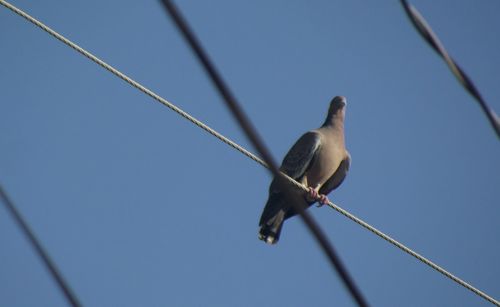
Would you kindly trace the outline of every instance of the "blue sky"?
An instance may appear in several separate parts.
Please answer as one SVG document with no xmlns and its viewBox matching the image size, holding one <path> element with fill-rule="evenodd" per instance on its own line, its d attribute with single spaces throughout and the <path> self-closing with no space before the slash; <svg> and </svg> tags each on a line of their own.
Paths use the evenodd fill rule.
<svg viewBox="0 0 500 307">
<path fill-rule="evenodd" d="M 0 11 L 0 85 L 0 180 L 85 306 L 355 306 L 308 231 L 297 217 L 286 222 L 279 245 L 270 247 L 257 239 L 257 225 L 271 179 L 266 170 L 2 7 Z M 178 4 L 277 159 L 281 159 L 296 139 L 304 132 L 321 125 L 333 95 L 347 96 L 346 141 L 352 157 L 352 168 L 344 184 L 329 196 L 331 200 L 493 296 L 500 299 L 500 254 L 498 219 L 500 212 L 500 145 L 477 103 L 460 86 L 442 61 L 412 28 L 398 1 L 373 2 L 367 1 L 216 1 L 178 1 Z M 86 49 L 245 147 L 251 148 L 158 1 L 11 1 Z M 490 306 L 487 302 L 449 280 L 327 207 L 310 209 L 335 246 L 360 289 L 372 306 Z M 500 112 L 500 41 L 498 37 L 500 3 L 493 1 L 411 1 L 423 14 L 453 56 L 468 73 L 491 106 Z M 4 208 L 0 206 L 0 306 L 66 306 L 66 301 Z"/>
</svg>

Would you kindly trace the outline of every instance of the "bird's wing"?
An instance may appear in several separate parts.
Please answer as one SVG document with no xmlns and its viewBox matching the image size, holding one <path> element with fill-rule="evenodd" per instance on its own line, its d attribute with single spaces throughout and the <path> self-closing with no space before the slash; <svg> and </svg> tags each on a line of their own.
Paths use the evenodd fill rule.
<svg viewBox="0 0 500 307">
<path fill-rule="evenodd" d="M 348 172 L 350 166 L 351 160 L 350 156 L 346 151 L 346 156 L 339 165 L 337 169 L 333 175 L 326 181 L 320 189 L 318 193 L 326 195 L 328 194 L 335 189 L 342 183 L 346 176 Z"/>
<path fill-rule="evenodd" d="M 321 139 L 319 133 L 314 131 L 310 131 L 301 136 L 298 141 L 294 144 L 285 157 L 282 163 L 280 170 L 291 177 L 295 179 L 299 179 L 303 176 L 310 166 L 316 155 L 321 145 Z"/>
<path fill-rule="evenodd" d="M 299 180 L 305 173 L 314 159 L 320 146 L 320 135 L 316 132 L 307 132 L 294 144 L 285 157 L 282 163 L 280 170 L 289 176 L 297 180 Z M 269 189 L 269 197 L 260 219 L 259 225 L 263 225 L 267 222 L 271 221 L 280 210 L 284 210 L 288 206 L 284 195 L 276 178 L 272 182 Z M 292 196 L 290 197 L 297 197 L 297 191 L 290 184 Z M 303 199 L 297 198 L 301 201 L 305 201 Z"/>
</svg>

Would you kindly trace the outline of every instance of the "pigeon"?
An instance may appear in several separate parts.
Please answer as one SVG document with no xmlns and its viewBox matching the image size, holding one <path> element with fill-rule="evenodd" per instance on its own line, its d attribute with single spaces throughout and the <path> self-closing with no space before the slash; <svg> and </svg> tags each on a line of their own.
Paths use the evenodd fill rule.
<svg viewBox="0 0 500 307">
<path fill-rule="evenodd" d="M 346 103 L 346 97 L 336 95 L 330 103 L 326 119 L 321 127 L 307 132 L 293 145 L 283 160 L 279 170 L 307 187 L 309 192 L 305 192 L 279 177 L 275 177 L 269 186 L 269 196 L 259 223 L 260 228 L 259 239 L 269 244 L 274 244 L 278 242 L 284 221 L 297 214 L 292 205 L 286 201 L 291 197 L 306 209 L 317 201 L 319 206 L 329 203 L 326 195 L 338 187 L 344 180 L 350 167 L 351 157 L 345 147 L 344 136 L 344 122 Z M 291 187 L 285 192 L 291 195 L 285 195 L 281 188 L 285 183 Z M 282 180 L 281 185 L 277 180 Z"/>
</svg>

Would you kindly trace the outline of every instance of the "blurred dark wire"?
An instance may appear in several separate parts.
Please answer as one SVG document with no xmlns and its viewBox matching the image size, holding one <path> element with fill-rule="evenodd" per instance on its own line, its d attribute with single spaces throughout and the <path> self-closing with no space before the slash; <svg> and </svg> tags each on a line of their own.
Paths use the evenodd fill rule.
<svg viewBox="0 0 500 307">
<path fill-rule="evenodd" d="M 66 282 L 57 268 L 55 263 L 51 260 L 49 256 L 27 223 L 22 217 L 0 184 L 0 198 L 5 205 L 7 209 L 23 232 L 50 273 L 56 282 L 71 306 L 77 307 L 82 306 L 79 302 L 75 294 L 71 290 L 67 282 Z"/>
<path fill-rule="evenodd" d="M 500 119 L 492 108 L 491 109 L 483 99 L 481 95 L 469 77 L 464 72 L 448 53 L 435 33 L 415 7 L 414 7 L 405 0 L 401 0 L 401 4 L 403 5 L 405 11 L 417 30 L 427 42 L 445 61 L 454 75 L 463 86 L 479 103 L 483 111 L 486 115 L 489 121 L 497 135 L 500 139 Z"/>
<path fill-rule="evenodd" d="M 269 169 L 276 178 L 282 178 L 279 168 L 248 118 L 218 72 L 185 20 L 175 6 L 172 1 L 166 0 L 162 0 L 163 5 L 167 11 L 201 63 L 230 110 L 260 155 L 269 167 Z M 337 271 L 352 296 L 359 306 L 369 306 L 343 264 L 342 263 L 333 247 L 319 226 L 314 220 L 311 215 L 307 213 L 302 205 L 296 202 L 291 196 L 289 199 L 294 208 L 299 214 L 318 242 L 333 266 Z M 285 191 L 289 189 L 284 180 L 280 182 Z"/>
</svg>

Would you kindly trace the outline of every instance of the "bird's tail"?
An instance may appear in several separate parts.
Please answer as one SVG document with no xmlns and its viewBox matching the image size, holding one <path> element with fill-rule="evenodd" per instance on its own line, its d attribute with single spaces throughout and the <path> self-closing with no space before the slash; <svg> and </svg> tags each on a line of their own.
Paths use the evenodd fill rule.
<svg viewBox="0 0 500 307">
<path fill-rule="evenodd" d="M 277 214 L 270 219 L 261 223 L 261 227 L 259 233 L 259 239 L 263 241 L 268 244 L 275 244 L 278 242 L 282 228 L 285 216 L 285 212 L 281 209 Z"/>
</svg>

